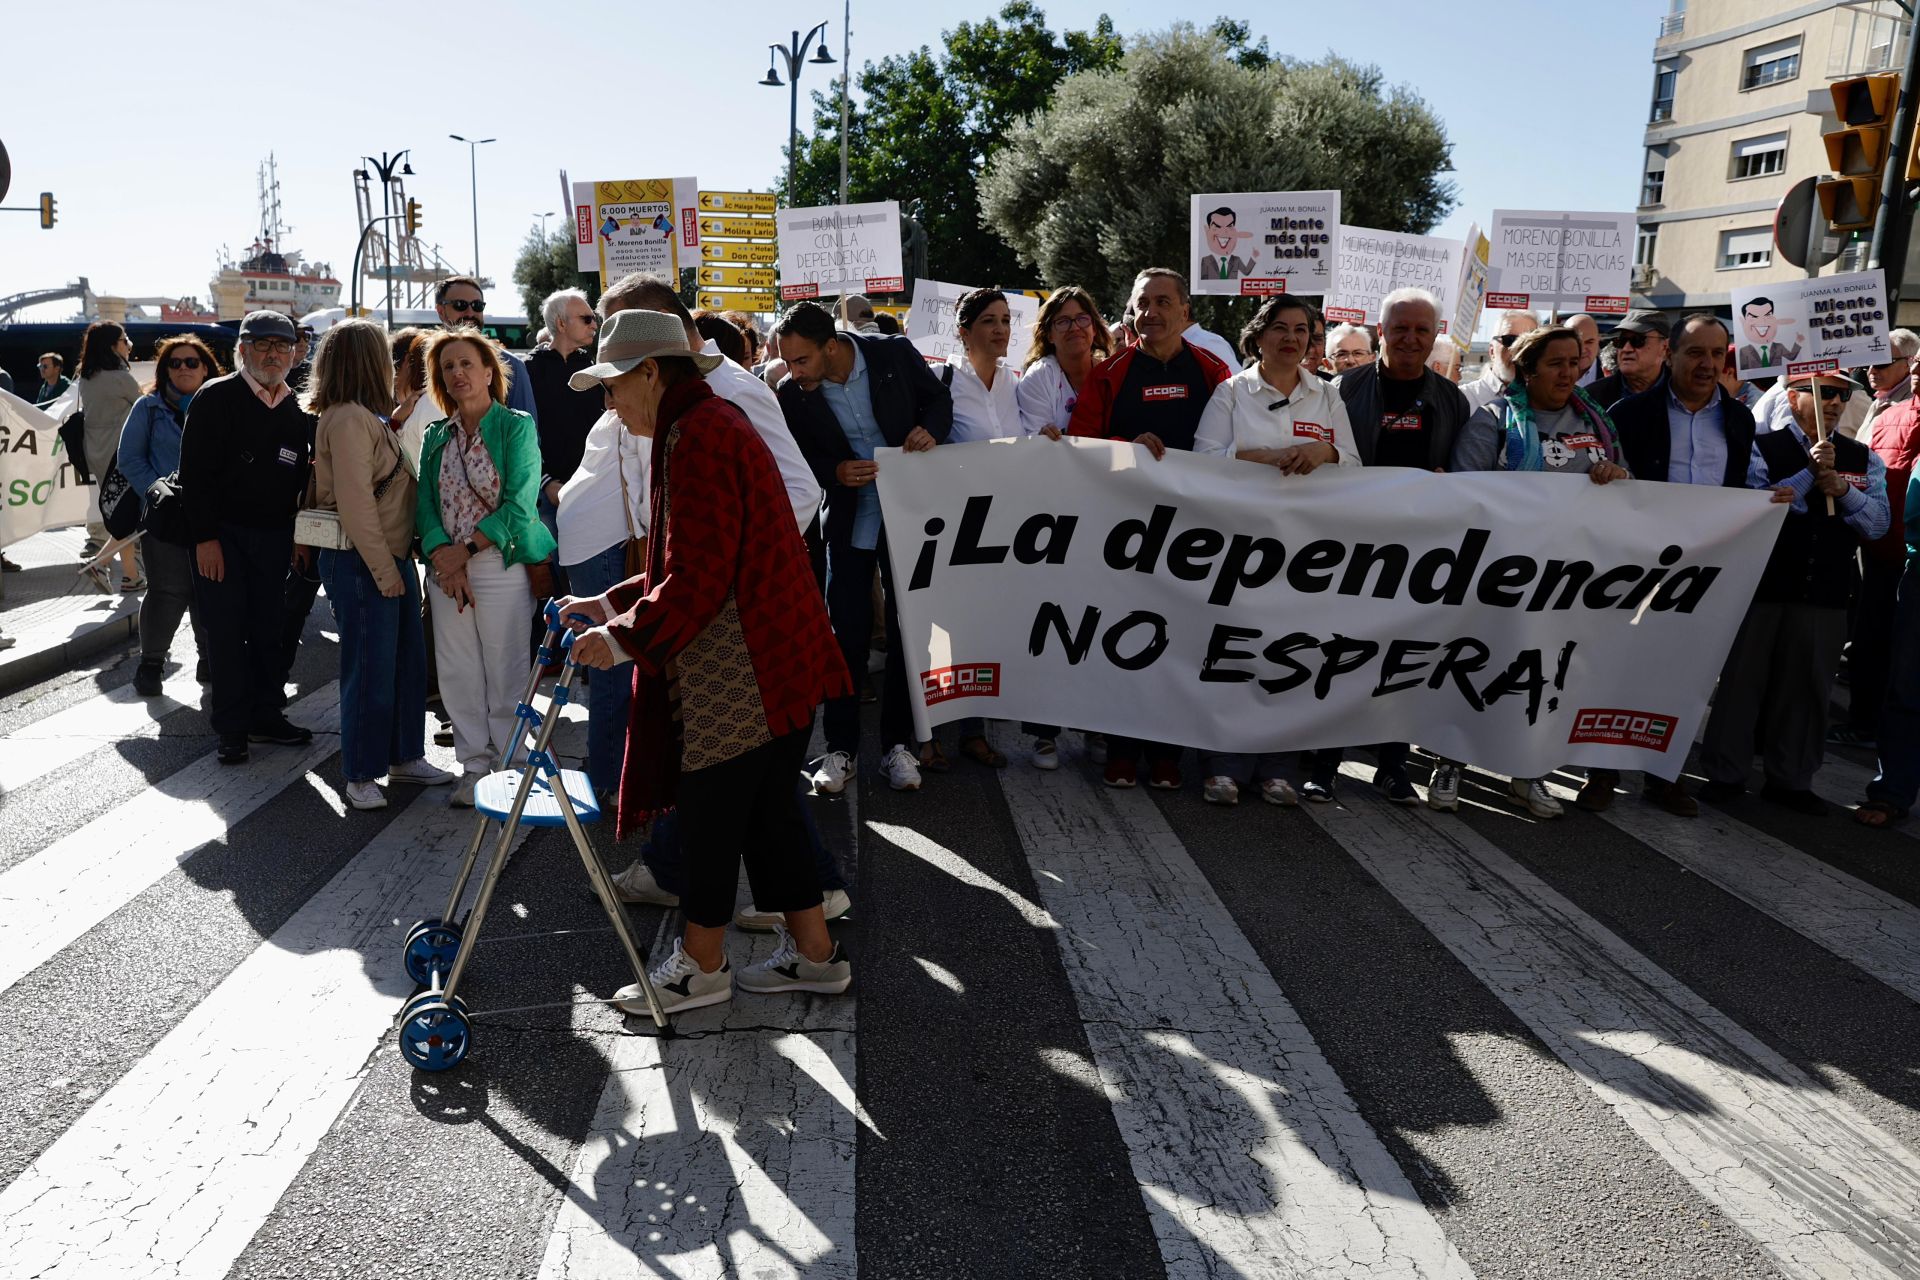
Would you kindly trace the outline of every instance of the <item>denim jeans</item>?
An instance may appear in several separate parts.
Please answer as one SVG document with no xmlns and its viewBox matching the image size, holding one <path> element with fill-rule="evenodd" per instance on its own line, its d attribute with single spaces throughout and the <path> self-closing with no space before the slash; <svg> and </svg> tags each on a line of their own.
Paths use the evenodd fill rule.
<svg viewBox="0 0 1920 1280">
<path fill-rule="evenodd" d="M 1879 771 L 1867 788 L 1867 797 L 1903 812 L 1911 808 L 1920 789 L 1920 569 L 1910 560 L 1899 584 L 1888 650 L 1886 694 L 1880 708 L 1878 745 Z"/>
<path fill-rule="evenodd" d="M 625 750 L 632 688 L 633 666 L 630 662 L 590 674 L 587 693 L 588 723 L 588 775 L 597 794 L 619 786 Z M 624 543 L 617 543 L 589 559 L 564 569 L 576 593 L 595 597 L 625 579 Z"/>
<path fill-rule="evenodd" d="M 425 647 L 420 622 L 420 590 L 418 573 L 411 561 L 394 559 L 406 590 L 401 597 L 383 596 L 358 551 L 321 550 L 318 567 L 340 634 L 340 709 L 342 774 L 350 782 L 372 781 L 386 774 L 390 765 L 418 760 L 425 755 Z"/>
</svg>

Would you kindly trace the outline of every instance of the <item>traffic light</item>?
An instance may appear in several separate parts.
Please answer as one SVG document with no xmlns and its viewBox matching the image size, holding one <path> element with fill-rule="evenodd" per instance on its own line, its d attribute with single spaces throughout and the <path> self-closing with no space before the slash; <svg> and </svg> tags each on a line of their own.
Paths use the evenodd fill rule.
<svg viewBox="0 0 1920 1280">
<path fill-rule="evenodd" d="M 55 225 L 56 217 L 55 198 L 51 192 L 41 192 L 39 200 L 39 209 L 40 225 L 42 229 L 50 229 Z"/>
<path fill-rule="evenodd" d="M 1877 216 L 1891 133 L 1891 120 L 1899 95 L 1899 75 L 1879 74 L 1835 81 L 1829 88 L 1840 127 L 1823 135 L 1829 162 L 1836 177 L 1818 182 L 1816 189 L 1821 211 L 1836 231 L 1871 230 Z"/>
<path fill-rule="evenodd" d="M 407 234 L 411 236 L 416 234 L 421 223 L 422 207 L 419 201 L 414 198 L 408 198 L 405 209 L 405 226 Z"/>
</svg>

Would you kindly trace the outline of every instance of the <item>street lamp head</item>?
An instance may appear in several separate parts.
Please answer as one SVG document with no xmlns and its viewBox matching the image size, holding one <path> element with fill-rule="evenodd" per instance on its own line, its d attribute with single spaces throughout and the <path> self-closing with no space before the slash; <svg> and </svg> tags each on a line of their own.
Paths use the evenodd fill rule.
<svg viewBox="0 0 1920 1280">
<path fill-rule="evenodd" d="M 468 140 L 460 135 L 454 134 L 447 135 L 453 140 L 460 141 L 464 143 Z"/>
<path fill-rule="evenodd" d="M 414 172 L 411 168 L 410 161 L 403 164 L 400 172 L 402 176 L 415 176 Z"/>
<path fill-rule="evenodd" d="M 784 82 L 775 68 L 770 67 L 766 76 L 758 83 L 767 87 L 782 87 Z"/>
<path fill-rule="evenodd" d="M 836 59 L 831 55 L 823 41 L 809 62 L 813 64 L 829 65 L 835 63 Z"/>
</svg>

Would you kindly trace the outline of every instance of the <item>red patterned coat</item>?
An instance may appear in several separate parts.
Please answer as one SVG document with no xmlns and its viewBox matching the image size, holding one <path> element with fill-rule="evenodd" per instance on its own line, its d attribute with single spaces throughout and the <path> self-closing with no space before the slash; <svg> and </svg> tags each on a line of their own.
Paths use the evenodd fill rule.
<svg viewBox="0 0 1920 1280">
<path fill-rule="evenodd" d="M 744 415 L 697 378 L 671 386 L 661 401 L 653 444 L 649 566 L 646 573 L 609 590 L 609 631 L 635 663 L 634 690 L 620 790 L 618 834 L 624 837 L 645 817 L 672 805 L 678 773 L 722 763 L 781 736 L 807 728 L 822 700 L 854 691 L 771 452 Z"/>
</svg>

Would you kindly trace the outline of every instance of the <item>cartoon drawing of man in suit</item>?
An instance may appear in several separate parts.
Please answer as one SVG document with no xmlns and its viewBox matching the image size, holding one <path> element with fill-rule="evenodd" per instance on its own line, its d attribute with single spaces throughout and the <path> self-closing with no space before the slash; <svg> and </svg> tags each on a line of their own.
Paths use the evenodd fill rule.
<svg viewBox="0 0 1920 1280">
<path fill-rule="evenodd" d="M 1738 350 L 1738 363 L 1741 370 L 1778 369 L 1784 372 L 1786 364 L 1799 356 L 1803 345 L 1797 341 L 1790 347 L 1774 339 L 1784 326 L 1796 322 L 1775 317 L 1773 300 L 1758 296 L 1740 307 L 1740 324 L 1749 343 Z"/>
<path fill-rule="evenodd" d="M 1201 259 L 1201 280 L 1230 280 L 1251 274 L 1260 251 L 1256 247 L 1244 258 L 1234 255 L 1240 241 L 1252 238 L 1253 233 L 1237 228 L 1237 216 L 1233 208 L 1221 207 L 1206 214 L 1203 236 L 1206 250 Z"/>
</svg>

